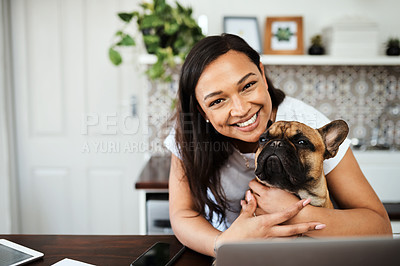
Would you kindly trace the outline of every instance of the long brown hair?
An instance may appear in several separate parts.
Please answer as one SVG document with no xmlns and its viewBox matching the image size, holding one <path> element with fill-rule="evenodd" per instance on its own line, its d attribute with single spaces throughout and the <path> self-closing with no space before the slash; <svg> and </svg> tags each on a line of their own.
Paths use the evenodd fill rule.
<svg viewBox="0 0 400 266">
<path fill-rule="evenodd" d="M 207 37 L 198 42 L 192 49 L 188 55 L 182 67 L 179 84 L 178 94 L 177 115 L 177 123 L 175 139 L 178 146 L 183 169 L 188 181 L 196 211 L 210 221 L 212 221 L 215 214 L 221 224 L 225 219 L 225 212 L 228 208 L 228 204 L 223 190 L 220 183 L 220 169 L 226 162 L 233 151 L 232 147 L 228 138 L 218 133 L 211 124 L 206 122 L 204 118 L 199 111 L 200 107 L 195 96 L 195 90 L 198 81 L 205 68 L 217 58 L 231 50 L 243 53 L 256 65 L 260 72 L 260 55 L 253 49 L 241 38 L 235 35 L 227 34 L 223 34 L 219 36 L 213 36 Z M 274 88 L 267 77 L 268 90 L 271 97 L 273 108 L 276 108 L 283 100 L 285 95 L 281 90 Z M 214 197 L 215 203 L 209 196 L 207 192 L 208 188 Z M 206 205 L 208 209 L 206 212 Z"/>
</svg>

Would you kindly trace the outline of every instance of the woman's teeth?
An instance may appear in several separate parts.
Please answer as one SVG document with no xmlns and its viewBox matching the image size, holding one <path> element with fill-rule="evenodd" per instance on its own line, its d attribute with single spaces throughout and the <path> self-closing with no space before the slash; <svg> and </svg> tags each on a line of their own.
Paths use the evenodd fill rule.
<svg viewBox="0 0 400 266">
<path fill-rule="evenodd" d="M 255 114 L 254 115 L 254 116 L 247 121 L 246 121 L 242 123 L 237 123 L 236 125 L 239 127 L 244 127 L 248 126 L 252 124 L 256 121 L 257 117 L 257 113 Z"/>
</svg>

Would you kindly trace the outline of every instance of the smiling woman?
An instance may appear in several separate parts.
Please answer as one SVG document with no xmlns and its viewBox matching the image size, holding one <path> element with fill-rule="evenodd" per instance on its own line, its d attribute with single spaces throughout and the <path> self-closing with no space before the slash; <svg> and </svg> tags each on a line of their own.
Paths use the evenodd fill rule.
<svg viewBox="0 0 400 266">
<path fill-rule="evenodd" d="M 228 205 L 221 189 L 218 172 L 237 147 L 253 151 L 256 147 L 259 135 L 263 132 L 274 107 L 278 106 L 284 97 L 283 92 L 274 88 L 265 78 L 259 55 L 240 38 L 233 35 L 209 37 L 194 47 L 184 63 L 180 80 L 178 115 L 178 122 L 176 138 L 179 148 L 174 151 L 181 158 L 184 168 L 185 175 L 188 176 L 189 185 L 195 196 L 193 203 L 201 214 L 206 216 L 211 220 L 221 218 L 220 222 L 222 223 Z M 207 147 L 215 147 L 209 143 L 224 143 L 229 145 L 219 145 L 225 149 L 213 150 Z M 166 146 L 174 147 L 174 140 L 171 134 L 166 142 Z M 196 143 L 197 149 L 192 149 L 190 143 Z M 205 214 L 208 207 L 209 212 Z M 211 193 L 211 197 L 206 193 Z"/>
<path fill-rule="evenodd" d="M 233 51 L 229 51 L 207 66 L 200 78 L 198 82 L 195 94 L 198 103 L 201 109 L 201 113 L 204 118 L 209 120 L 216 131 L 225 136 L 239 141 L 252 142 L 257 145 L 258 137 L 265 129 L 267 122 L 273 115 L 271 99 L 268 92 L 266 79 L 262 67 L 260 72 L 256 65 L 252 63 L 248 57 L 244 54 Z"/>
<path fill-rule="evenodd" d="M 282 91 L 275 88 L 265 75 L 263 66 L 260 62 L 260 56 L 240 37 L 228 34 L 223 35 L 207 37 L 196 44 L 183 64 L 179 83 L 176 128 L 165 140 L 165 145 L 172 153 L 169 187 L 170 219 L 175 234 L 183 244 L 199 252 L 209 255 L 214 255 L 215 248 L 221 243 L 246 239 L 286 237 L 296 237 L 300 235 L 329 235 L 384 234 L 390 233 L 390 224 L 385 210 L 359 169 L 349 147 L 350 141 L 346 139 L 340 147 L 335 159 L 324 162 L 324 169 L 332 194 L 345 211 L 330 210 L 308 206 L 309 199 L 299 200 L 296 196 L 283 190 L 254 184 L 254 153 L 261 135 L 271 123 L 279 120 L 298 121 L 317 129 L 330 121 L 314 108 L 290 97 L 286 97 Z M 247 192 L 245 201 L 242 199 L 250 185 L 254 193 Z M 221 148 L 216 149 L 214 143 L 219 143 Z M 350 179 L 352 185 L 346 186 Z M 254 216 L 258 205 L 257 214 L 263 214 Z"/>
</svg>

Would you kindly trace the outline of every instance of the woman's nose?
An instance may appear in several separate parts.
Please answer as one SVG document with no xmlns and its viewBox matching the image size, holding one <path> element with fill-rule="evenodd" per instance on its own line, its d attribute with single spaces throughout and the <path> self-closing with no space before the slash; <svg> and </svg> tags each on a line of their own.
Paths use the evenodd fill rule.
<svg viewBox="0 0 400 266">
<path fill-rule="evenodd" d="M 250 104 L 244 99 L 242 97 L 238 96 L 239 97 L 234 97 L 232 98 L 231 113 L 232 116 L 236 116 L 241 117 L 239 116 L 244 116 L 248 113 Z"/>
</svg>

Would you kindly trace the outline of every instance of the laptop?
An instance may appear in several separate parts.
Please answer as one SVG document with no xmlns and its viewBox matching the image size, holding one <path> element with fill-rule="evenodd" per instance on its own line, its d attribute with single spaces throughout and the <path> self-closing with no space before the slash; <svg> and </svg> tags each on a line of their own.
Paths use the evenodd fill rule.
<svg viewBox="0 0 400 266">
<path fill-rule="evenodd" d="M 217 249 L 216 266 L 250 265 L 253 266 L 265 265 L 272 266 L 277 265 L 281 266 L 290 265 L 302 266 L 321 265 L 331 266 L 346 265 L 364 266 L 371 265 L 400 265 L 400 239 L 384 238 L 359 238 L 353 239 L 347 238 L 325 239 L 308 239 L 284 240 L 269 240 L 245 242 L 231 243 L 223 244 Z"/>
</svg>

